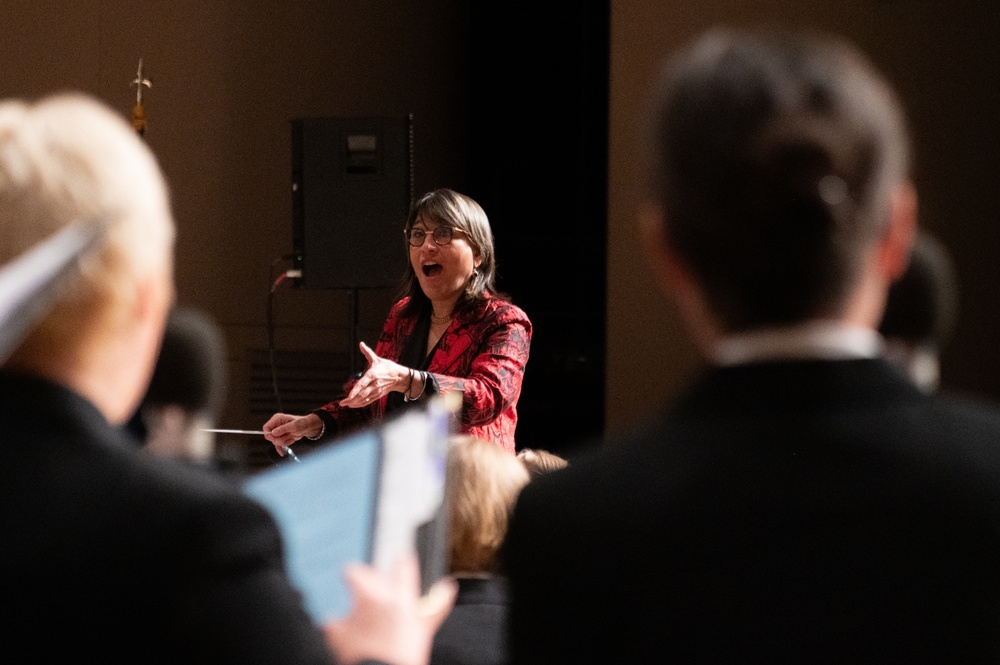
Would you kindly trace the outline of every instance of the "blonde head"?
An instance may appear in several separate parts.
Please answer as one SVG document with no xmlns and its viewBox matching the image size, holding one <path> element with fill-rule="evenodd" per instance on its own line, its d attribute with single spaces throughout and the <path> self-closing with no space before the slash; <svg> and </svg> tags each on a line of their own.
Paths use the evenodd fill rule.
<svg viewBox="0 0 1000 665">
<path fill-rule="evenodd" d="M 26 363 L 55 353 L 82 352 L 98 339 L 108 340 L 117 333 L 137 299 L 139 286 L 152 277 L 170 280 L 174 228 L 164 179 L 151 152 L 124 119 L 94 99 L 78 94 L 61 94 L 30 103 L 19 101 L 0 102 L 0 239 L 0 264 L 9 261 L 61 228 L 106 216 L 112 223 L 106 243 L 82 262 L 80 276 L 71 283 L 65 295 L 15 352 L 11 363 Z"/>
<path fill-rule="evenodd" d="M 463 573 L 498 572 L 496 555 L 506 535 L 511 512 L 519 492 L 529 481 L 528 472 L 517 459 L 494 444 L 474 437 L 461 435 L 453 437 L 448 457 L 448 498 L 450 513 L 451 573 Z"/>
</svg>

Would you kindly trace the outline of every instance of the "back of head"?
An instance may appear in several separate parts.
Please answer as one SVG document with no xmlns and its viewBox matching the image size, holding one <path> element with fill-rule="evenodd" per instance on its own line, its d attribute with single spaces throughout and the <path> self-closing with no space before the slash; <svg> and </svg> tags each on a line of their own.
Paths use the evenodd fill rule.
<svg viewBox="0 0 1000 665">
<path fill-rule="evenodd" d="M 203 313 L 189 308 L 180 307 L 173 310 L 168 317 L 158 358 L 143 404 L 156 407 L 175 405 L 192 414 L 203 414 L 213 421 L 221 408 L 225 393 L 226 369 L 225 343 L 221 331 L 215 323 Z"/>
<path fill-rule="evenodd" d="M 113 224 L 102 249 L 83 260 L 80 274 L 66 294 L 12 356 L 10 364 L 28 366 L 56 355 L 79 353 L 99 339 L 108 339 L 115 334 L 138 297 L 137 289 L 143 278 L 153 275 L 169 277 L 171 266 L 170 253 L 174 233 L 165 184 L 152 154 L 123 119 L 89 96 L 67 94 L 49 97 L 35 103 L 8 100 L 0 105 L 0 264 L 8 261 L 59 229 L 105 215 Z"/>
<path fill-rule="evenodd" d="M 455 573 L 498 572 L 497 553 L 506 535 L 511 512 L 519 492 L 529 481 L 528 471 L 516 458 L 493 443 L 469 436 L 460 435 L 452 437 L 447 464 L 447 497 L 450 514 L 450 572 Z"/>
<path fill-rule="evenodd" d="M 890 288 L 885 311 L 878 331 L 888 339 L 899 340 L 915 347 L 921 346 L 936 348 L 950 335 L 956 318 L 958 293 L 956 272 L 951 256 L 940 242 L 926 233 L 920 233 L 917 237 L 913 246 L 907 271 Z"/>
<path fill-rule="evenodd" d="M 890 287 L 879 331 L 885 339 L 885 357 L 899 366 L 921 387 L 928 391 L 937 389 L 940 380 L 939 359 L 940 348 L 951 334 L 956 319 L 958 299 L 957 274 L 951 257 L 944 246 L 929 234 L 921 233 L 917 237 L 912 249 L 908 267 L 904 275 Z"/>
<path fill-rule="evenodd" d="M 665 71 L 652 108 L 652 196 L 664 213 L 666 236 L 677 256 L 703 288 L 707 303 L 725 330 L 732 332 L 773 325 L 786 325 L 812 318 L 838 316 L 859 275 L 861 255 L 887 226 L 891 191 L 908 178 L 908 145 L 902 112 L 888 84 L 854 48 L 833 38 L 814 34 L 717 30 L 707 33 L 674 57 Z"/>
<path fill-rule="evenodd" d="M 519 459 L 528 471 L 532 479 L 568 466 L 568 460 L 548 451 L 536 449 L 523 449 L 517 453 L 517 459 Z"/>
<path fill-rule="evenodd" d="M 226 383 L 226 356 L 224 339 L 221 331 L 211 318 L 197 310 L 180 307 L 171 311 L 166 324 L 162 343 L 148 388 L 139 409 L 140 422 L 132 422 L 148 453 L 210 461 L 215 453 L 215 436 L 204 429 L 214 427 L 225 397 Z"/>
</svg>

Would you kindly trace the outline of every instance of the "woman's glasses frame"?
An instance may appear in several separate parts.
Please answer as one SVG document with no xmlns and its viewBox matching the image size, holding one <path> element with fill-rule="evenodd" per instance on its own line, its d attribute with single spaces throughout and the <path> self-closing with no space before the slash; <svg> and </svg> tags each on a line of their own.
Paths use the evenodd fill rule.
<svg viewBox="0 0 1000 665">
<path fill-rule="evenodd" d="M 426 239 L 429 235 L 437 246 L 445 246 L 451 243 L 455 234 L 461 234 L 466 235 L 464 231 L 451 226 L 439 226 L 429 233 L 425 229 L 415 228 L 411 228 L 403 231 L 409 245 L 413 247 L 421 247 Z"/>
</svg>

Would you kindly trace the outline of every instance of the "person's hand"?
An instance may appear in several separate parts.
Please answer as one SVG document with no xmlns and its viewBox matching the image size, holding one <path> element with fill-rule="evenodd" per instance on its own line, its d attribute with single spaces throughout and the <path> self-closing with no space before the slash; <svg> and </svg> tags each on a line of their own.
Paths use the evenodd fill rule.
<svg viewBox="0 0 1000 665">
<path fill-rule="evenodd" d="M 291 445 L 303 437 L 316 438 L 323 430 L 323 421 L 315 414 L 300 416 L 279 413 L 272 416 L 262 427 L 265 438 L 273 444 L 280 455 L 285 456 L 284 448 Z"/>
<path fill-rule="evenodd" d="M 361 341 L 360 348 L 368 363 L 368 367 L 366 371 L 354 384 L 347 396 L 338 403 L 342 406 L 352 408 L 359 408 L 367 406 L 393 391 L 402 392 L 406 390 L 408 380 L 411 375 L 409 369 L 390 360 L 377 356 L 371 348 Z"/>
<path fill-rule="evenodd" d="M 433 639 L 439 627 L 452 608 L 457 590 L 454 580 L 447 578 L 436 583 L 425 597 L 420 597 L 419 566 L 415 555 L 409 555 L 398 562 L 389 576 L 381 575 L 374 567 L 366 565 L 350 565 L 344 574 L 353 597 L 352 610 L 347 617 L 327 624 L 323 627 L 328 644 L 342 665 L 351 665 L 366 660 L 376 660 L 395 665 L 426 665 L 429 660 Z"/>
</svg>

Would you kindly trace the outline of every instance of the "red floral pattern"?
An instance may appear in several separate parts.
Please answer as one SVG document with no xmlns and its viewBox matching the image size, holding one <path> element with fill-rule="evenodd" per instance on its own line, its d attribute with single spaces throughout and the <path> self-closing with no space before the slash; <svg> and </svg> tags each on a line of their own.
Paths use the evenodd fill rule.
<svg viewBox="0 0 1000 665">
<path fill-rule="evenodd" d="M 458 426 L 460 432 L 493 442 L 513 454 L 515 450 L 516 407 L 528 358 L 532 330 L 530 321 L 521 309 L 503 300 L 491 297 L 473 311 L 454 317 L 435 351 L 428 366 L 442 392 L 461 388 L 463 397 Z M 404 299 L 393 305 L 374 352 L 381 357 L 398 361 L 416 324 L 416 318 L 401 315 L 408 299 Z M 352 425 L 380 420 L 388 399 L 384 398 L 367 409 L 344 409 L 334 402 L 321 407 L 342 430 Z"/>
</svg>

